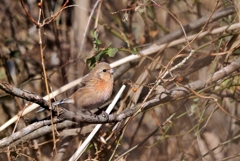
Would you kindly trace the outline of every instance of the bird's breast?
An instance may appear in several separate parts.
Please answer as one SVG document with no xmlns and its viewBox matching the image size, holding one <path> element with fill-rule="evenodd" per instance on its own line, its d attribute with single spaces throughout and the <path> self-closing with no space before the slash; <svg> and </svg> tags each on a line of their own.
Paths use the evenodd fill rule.
<svg viewBox="0 0 240 161">
<path fill-rule="evenodd" d="M 99 95 L 99 98 L 100 96 L 103 100 L 103 102 L 104 102 L 109 99 L 112 93 L 112 89 L 113 87 L 112 83 L 110 83 L 103 81 L 98 81 L 97 84 L 94 89 L 95 94 Z"/>
</svg>

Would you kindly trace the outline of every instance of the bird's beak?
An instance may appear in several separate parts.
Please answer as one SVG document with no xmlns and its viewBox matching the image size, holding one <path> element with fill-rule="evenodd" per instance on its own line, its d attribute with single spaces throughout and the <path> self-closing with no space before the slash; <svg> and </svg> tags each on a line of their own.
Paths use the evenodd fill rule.
<svg viewBox="0 0 240 161">
<path fill-rule="evenodd" d="M 112 74 L 114 73 L 114 69 L 111 68 L 110 71 L 111 75 Z"/>
</svg>

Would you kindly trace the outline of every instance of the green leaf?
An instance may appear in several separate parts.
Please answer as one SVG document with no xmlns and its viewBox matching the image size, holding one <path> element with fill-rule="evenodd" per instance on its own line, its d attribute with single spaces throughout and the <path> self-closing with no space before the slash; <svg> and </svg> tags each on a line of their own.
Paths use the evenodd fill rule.
<svg viewBox="0 0 240 161">
<path fill-rule="evenodd" d="M 136 55 L 138 54 L 138 52 L 136 48 L 133 48 L 132 51 L 133 54 Z"/>
<path fill-rule="evenodd" d="M 86 63 L 90 65 L 90 69 L 92 69 L 93 68 L 95 63 L 96 63 L 95 57 L 90 57 L 92 58 L 88 58 L 86 62 L 88 62 Z"/>
<path fill-rule="evenodd" d="M 116 48 L 108 48 L 107 55 L 111 56 L 109 57 L 114 57 L 117 52 L 118 52 L 118 49 Z"/>
<path fill-rule="evenodd" d="M 103 50 L 99 52 L 95 57 L 96 62 L 98 62 L 101 58 L 105 51 Z"/>
<path fill-rule="evenodd" d="M 90 36 L 91 35 L 93 39 L 98 39 L 98 35 L 96 30 L 91 30 L 90 32 Z"/>
<path fill-rule="evenodd" d="M 91 30 L 90 33 L 91 37 L 94 38 L 94 31 Z"/>
<path fill-rule="evenodd" d="M 96 39 L 96 44 L 99 45 L 103 43 L 98 39 Z"/>
<path fill-rule="evenodd" d="M 105 56 L 114 57 L 117 52 L 118 52 L 118 48 L 113 48 L 111 47 L 112 43 L 109 44 L 107 48 L 100 48 L 99 45 L 103 43 L 100 41 L 102 40 L 98 39 L 98 32 L 97 34 L 96 30 L 92 30 L 94 31 L 90 31 L 90 35 L 92 36 L 93 40 L 93 47 L 97 54 L 87 59 L 87 63 L 90 64 L 90 68 L 92 68 L 96 62 L 100 61 L 103 56 Z"/>
<path fill-rule="evenodd" d="M 98 51 L 98 47 L 94 47 L 94 49 L 97 53 Z"/>
</svg>

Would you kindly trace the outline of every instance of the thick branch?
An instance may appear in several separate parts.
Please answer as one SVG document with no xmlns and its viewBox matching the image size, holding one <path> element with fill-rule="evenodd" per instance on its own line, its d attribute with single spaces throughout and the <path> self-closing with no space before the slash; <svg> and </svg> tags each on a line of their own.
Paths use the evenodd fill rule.
<svg viewBox="0 0 240 161">
<path fill-rule="evenodd" d="M 29 140 L 33 140 L 50 133 L 52 133 L 52 127 L 48 125 L 51 125 L 51 121 L 49 120 L 47 121 L 42 121 L 32 124 L 16 133 L 12 134 L 12 135 L 1 140 L 0 141 L 0 152 L 3 152 L 7 149 L 3 149 L 6 148 L 8 146 L 13 147 L 25 142 Z M 58 122 L 60 121 L 56 119 L 55 118 L 54 123 L 58 123 L 56 125 L 56 129 L 59 130 L 63 130 L 67 128 L 69 128 L 76 125 L 77 124 L 71 121 Z M 28 128 L 28 132 L 27 130 Z"/>
<path fill-rule="evenodd" d="M 158 94 L 162 97 L 155 98 L 143 104 L 144 105 L 139 104 L 118 114 L 113 114 L 109 115 L 103 114 L 95 116 L 93 115 L 89 115 L 77 114 L 60 107 L 59 114 L 55 120 L 55 123 L 64 121 L 68 120 L 80 123 L 92 123 L 90 124 L 99 123 L 105 123 L 118 122 L 124 119 L 133 115 L 140 105 L 141 105 L 144 110 L 160 104 L 175 100 L 176 99 L 185 96 L 191 92 L 185 88 L 181 87 L 170 90 L 169 92 L 163 92 Z M 222 69 L 216 72 L 211 76 L 206 79 L 196 81 L 185 86 L 197 91 L 209 86 L 224 78 L 240 68 L 240 57 L 230 64 Z M 39 128 L 51 123 L 44 121 L 42 122 L 35 123 L 8 137 L 0 140 L 0 148 L 6 146 Z M 24 99 L 29 100 L 40 98 L 39 100 L 32 100 L 36 103 L 41 103 L 46 101 L 42 101 L 41 97 L 37 96 L 33 93 L 21 90 L 14 87 L 6 83 L 0 83 L 0 88 L 9 93 L 13 95 L 18 96 Z M 58 113 L 55 110 L 54 113 Z M 29 96 L 30 98 L 26 97 Z"/>
<path fill-rule="evenodd" d="M 22 90 L 13 86 L 6 82 L 0 82 L 0 89 L 1 89 L 7 93 L 9 93 L 11 95 L 19 97 L 26 100 L 37 104 L 43 107 L 49 107 L 47 101 L 45 100 L 41 97 L 32 92 L 26 90 Z"/>
<path fill-rule="evenodd" d="M 57 117 L 62 121 L 67 120 L 86 123 L 96 123 L 117 122 L 130 116 L 134 113 L 138 105 L 135 106 L 129 109 L 124 110 L 122 113 L 118 114 L 113 114 L 108 116 L 104 115 L 92 116 L 74 113 L 63 108 L 60 108 L 60 112 L 61 113 Z M 230 74 L 240 68 L 240 58 L 238 58 L 229 65 L 218 71 L 211 76 L 204 80 L 199 80 L 189 84 L 185 86 L 189 88 L 190 88 L 196 91 L 204 88 L 216 82 L 221 79 L 222 79 Z M 21 90 L 12 86 L 7 83 L 0 83 L 0 89 L 2 89 L 6 92 L 8 93 L 36 103 L 42 106 L 47 106 L 47 104 L 45 100 L 33 93 L 23 90 Z M 163 103 L 177 99 L 177 98 L 185 96 L 191 92 L 186 89 L 186 88 L 181 87 L 170 90 L 170 92 L 164 92 L 165 96 L 163 97 L 153 99 L 145 103 L 142 107 L 145 108 L 149 108 L 158 104 Z M 56 109 L 54 109 L 54 113 L 59 113 Z M 160 93 L 160 96 L 163 96 L 162 93 Z"/>
</svg>

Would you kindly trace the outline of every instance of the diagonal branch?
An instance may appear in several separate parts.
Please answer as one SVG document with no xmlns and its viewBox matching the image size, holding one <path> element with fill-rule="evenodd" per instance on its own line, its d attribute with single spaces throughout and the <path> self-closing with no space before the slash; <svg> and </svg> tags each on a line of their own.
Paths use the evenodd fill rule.
<svg viewBox="0 0 240 161">
<path fill-rule="evenodd" d="M 154 106 L 181 98 L 192 92 L 183 87 L 179 87 L 174 89 L 173 89 L 168 92 L 165 91 L 161 93 L 159 93 L 159 97 L 157 97 L 149 101 L 144 103 L 143 105 L 141 104 L 136 105 L 131 108 L 125 110 L 118 114 L 110 114 L 112 115 L 101 114 L 96 116 L 92 115 L 77 114 L 60 107 L 59 114 L 55 120 L 55 124 L 56 123 L 68 120 L 79 123 L 88 123 L 92 124 L 99 123 L 107 123 L 118 122 L 127 118 L 133 115 L 138 107 L 142 105 L 143 109 L 146 110 Z M 194 90 L 197 91 L 212 85 L 213 84 L 229 75 L 240 68 L 240 57 L 230 64 L 216 72 L 212 75 L 205 79 L 196 81 L 186 85 L 185 86 Z M 23 90 L 17 88 L 12 86 L 7 83 L 0 82 L 0 88 L 6 92 L 12 95 L 17 96 L 30 101 L 37 103 L 40 105 L 48 106 L 45 100 L 33 93 Z M 43 125 L 44 121 L 39 123 L 40 126 L 29 125 L 29 126 L 10 136 L 0 140 L 0 149 L 2 145 L 8 145 L 15 141 L 16 141 L 27 135 L 37 129 L 38 129 L 44 125 L 46 125 L 46 119 Z M 52 111 L 57 114 L 56 108 Z M 40 131 L 39 133 L 39 137 L 42 136 Z M 33 138 L 37 138 L 36 136 Z"/>
<path fill-rule="evenodd" d="M 47 101 L 45 100 L 40 96 L 39 96 L 36 94 L 32 92 L 26 90 L 22 90 L 13 86 L 6 82 L 0 82 L 0 89 L 1 89 L 7 93 L 9 93 L 9 94 L 14 96 L 19 97 L 26 100 L 37 104 L 43 107 L 49 107 Z"/>
</svg>

